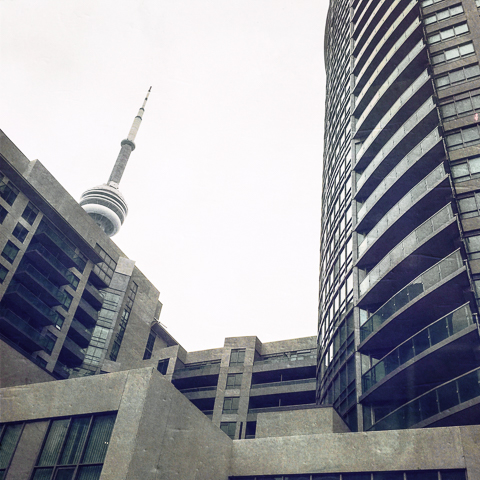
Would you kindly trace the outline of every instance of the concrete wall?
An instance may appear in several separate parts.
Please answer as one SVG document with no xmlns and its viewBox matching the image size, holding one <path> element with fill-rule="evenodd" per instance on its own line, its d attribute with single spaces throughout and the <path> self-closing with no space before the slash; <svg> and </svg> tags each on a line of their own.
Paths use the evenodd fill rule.
<svg viewBox="0 0 480 480">
<path fill-rule="evenodd" d="M 39 420 L 33 424 L 43 426 L 46 418 L 112 411 L 117 411 L 117 418 L 105 460 L 101 480 L 152 480 L 160 478 L 190 480 L 227 480 L 232 440 L 216 427 L 160 374 L 150 367 L 132 371 L 3 389 L 0 416 L 0 422 Z M 25 466 L 30 457 L 25 455 L 25 449 L 19 449 L 13 458 L 8 478 L 22 478 L 25 472 Z M 36 442 L 37 446 L 30 454 L 35 459 L 42 442 Z M 19 445 L 31 440 L 22 436 Z"/>
<path fill-rule="evenodd" d="M 256 438 L 278 437 L 300 435 L 308 435 L 326 433 L 345 433 L 351 431 L 335 410 L 331 407 L 318 407 L 295 410 L 276 412 L 260 413 L 257 415 Z"/>
<path fill-rule="evenodd" d="M 9 345 L 0 340 L 0 388 L 10 387 L 20 385 L 52 381 L 57 379 L 41 368 Z"/>
<path fill-rule="evenodd" d="M 399 470 L 458 469 L 470 468 L 468 479 L 479 479 L 478 473 L 480 436 L 480 426 L 378 432 L 311 435 L 256 439 L 234 442 L 230 476 L 283 474 L 385 471 Z M 464 457 L 465 447 L 471 453 Z"/>
</svg>

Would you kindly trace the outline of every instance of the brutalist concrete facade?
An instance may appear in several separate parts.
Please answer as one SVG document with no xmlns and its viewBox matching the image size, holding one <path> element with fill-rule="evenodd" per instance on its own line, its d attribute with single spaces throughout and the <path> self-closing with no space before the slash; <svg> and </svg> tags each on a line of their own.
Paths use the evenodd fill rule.
<svg viewBox="0 0 480 480">
<path fill-rule="evenodd" d="M 27 383 L 39 381 L 46 376 L 54 379 L 93 374 L 103 372 L 103 364 L 113 360 L 128 362 L 133 358 L 142 358 L 152 325 L 157 324 L 161 309 L 158 290 L 151 284 L 135 265 L 105 234 L 45 168 L 39 161 L 29 161 L 4 134 L 0 131 L 0 251 L 0 333 L 11 349 L 3 348 L 16 358 L 20 355 L 34 363 L 24 366 L 21 381 Z M 14 380 L 9 374 L 2 377 L 3 386 L 11 385 Z M 8 368 L 8 360 L 3 358 L 3 369 Z"/>
<path fill-rule="evenodd" d="M 321 276 L 319 307 L 319 359 L 317 400 L 322 404 L 333 404 L 353 430 L 379 430 L 480 423 L 480 345 L 478 320 L 480 228 L 477 204 L 480 151 L 479 109 L 480 67 L 477 59 L 480 46 L 480 17 L 476 0 L 331 0 L 327 23 L 325 55 L 327 72 L 327 93 L 323 190 Z"/>
<path fill-rule="evenodd" d="M 51 469 L 54 475 L 66 470 L 82 472 L 83 461 L 80 456 L 77 464 L 62 464 L 63 455 L 42 462 L 45 436 L 50 436 L 55 419 L 87 418 L 107 414 L 114 417 L 115 422 L 102 463 L 95 466 L 98 473 L 84 478 L 106 480 L 154 479 L 215 480 L 265 478 L 288 479 L 365 478 L 365 472 L 375 472 L 376 478 L 399 478 L 395 472 L 415 478 L 430 478 L 433 471 L 440 478 L 480 478 L 478 455 L 480 444 L 480 426 L 457 427 L 387 432 L 349 433 L 347 427 L 331 407 L 319 407 L 296 412 L 262 413 L 259 422 L 266 427 L 261 438 L 249 440 L 232 440 L 213 424 L 160 374 L 153 367 L 91 377 L 2 389 L 2 405 L 0 420 L 6 427 L 20 424 L 21 430 L 5 463 L 4 480 L 32 478 L 32 472 Z M 361 472 L 363 476 L 353 477 L 354 472 Z M 298 425 L 306 426 L 305 430 L 299 431 Z"/>
</svg>

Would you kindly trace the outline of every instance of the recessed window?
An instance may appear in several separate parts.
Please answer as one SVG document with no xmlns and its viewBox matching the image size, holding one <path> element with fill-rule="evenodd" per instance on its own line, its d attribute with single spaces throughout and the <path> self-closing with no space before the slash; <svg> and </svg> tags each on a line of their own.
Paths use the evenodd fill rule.
<svg viewBox="0 0 480 480">
<path fill-rule="evenodd" d="M 472 41 L 462 45 L 453 47 L 445 50 L 444 51 L 432 56 L 431 60 L 433 65 L 438 65 L 474 54 L 475 52 Z"/>
<path fill-rule="evenodd" d="M 169 359 L 163 359 L 165 360 L 161 360 L 158 362 L 157 369 L 162 375 L 166 375 L 168 368 L 169 363 Z"/>
<path fill-rule="evenodd" d="M 480 214 L 479 210 L 480 202 L 480 195 L 478 193 L 473 196 L 468 197 L 459 199 L 458 204 L 459 209 L 461 218 L 465 219 L 479 216 Z"/>
<path fill-rule="evenodd" d="M 67 292 L 65 291 L 62 292 L 63 296 L 62 305 L 64 309 L 68 311 L 69 308 L 73 300 L 73 296 Z"/>
<path fill-rule="evenodd" d="M 30 202 L 29 202 L 24 210 L 22 214 L 22 218 L 24 219 L 31 225 L 33 224 L 39 212 L 39 210 Z"/>
<path fill-rule="evenodd" d="M 236 349 L 231 351 L 230 364 L 230 366 L 235 365 L 242 365 L 244 364 L 245 356 L 245 349 Z"/>
<path fill-rule="evenodd" d="M 221 430 L 225 433 L 231 438 L 234 439 L 236 427 L 236 422 L 221 422 L 220 427 Z"/>
<path fill-rule="evenodd" d="M 479 125 L 473 125 L 475 126 L 468 127 L 446 135 L 445 139 L 448 151 L 452 151 L 480 143 L 480 134 Z"/>
<path fill-rule="evenodd" d="M 75 290 L 76 290 L 79 284 L 79 280 L 75 275 L 71 274 L 69 276 L 70 280 L 69 285 Z"/>
<path fill-rule="evenodd" d="M 13 231 L 13 236 L 23 243 L 28 233 L 28 231 L 24 226 L 19 223 L 18 222 Z"/>
<path fill-rule="evenodd" d="M 7 275 L 9 270 L 4 266 L 0 264 L 0 283 L 3 283 Z"/>
<path fill-rule="evenodd" d="M 470 157 L 471 158 L 464 159 L 459 163 L 451 165 L 451 172 L 454 183 L 457 183 L 469 180 L 473 178 L 478 178 L 480 175 L 480 156 Z"/>
<path fill-rule="evenodd" d="M 453 70 L 439 77 L 435 78 L 435 83 L 438 89 L 443 88 L 460 83 L 462 83 L 477 77 L 480 76 L 480 65 L 474 64 L 459 69 Z"/>
<path fill-rule="evenodd" d="M 226 388 L 229 389 L 233 389 L 240 388 L 242 383 L 242 376 L 244 376 L 240 373 L 236 374 L 228 374 L 227 379 Z"/>
<path fill-rule="evenodd" d="M 7 241 L 7 243 L 3 250 L 1 255 L 5 258 L 8 262 L 13 263 L 19 251 L 19 248 L 12 243 L 11 241 Z"/>
<path fill-rule="evenodd" d="M 458 4 L 459 5 L 452 6 L 438 11 L 424 18 L 424 24 L 427 25 L 442 21 L 449 18 L 460 14 L 464 12 L 462 5 Z"/>
<path fill-rule="evenodd" d="M 47 340 L 44 349 L 46 353 L 51 354 L 55 345 L 57 338 L 55 335 L 50 332 L 47 332 L 45 336 Z"/>
<path fill-rule="evenodd" d="M 11 182 L 6 183 L 5 178 L 0 184 L 0 197 L 4 199 L 9 205 L 13 205 L 14 202 L 18 195 L 19 191 Z"/>
<path fill-rule="evenodd" d="M 147 342 L 143 358 L 143 360 L 146 360 L 151 358 L 156 338 L 156 335 L 151 332 L 150 333 Z"/>
<path fill-rule="evenodd" d="M 421 5 L 422 8 L 438 3 L 442 2 L 444 0 L 422 0 Z"/>
<path fill-rule="evenodd" d="M 95 416 L 75 417 L 51 421 L 47 436 L 35 468 L 32 480 L 67 480 L 76 479 L 99 480 L 115 420 L 116 414 L 109 415 Z"/>
<path fill-rule="evenodd" d="M 221 413 L 228 414 L 235 414 L 238 412 L 239 402 L 239 397 L 228 397 L 224 399 L 223 412 Z"/>
<path fill-rule="evenodd" d="M 431 45 L 444 41 L 446 41 L 459 36 L 469 33 L 468 27 L 466 23 L 462 23 L 457 25 L 446 28 L 432 34 L 427 37 L 427 43 Z"/>
<path fill-rule="evenodd" d="M 449 120 L 467 115 L 479 110 L 480 110 L 480 94 L 473 95 L 468 92 L 468 96 L 462 95 L 462 99 L 457 96 L 452 98 L 454 99 L 446 103 L 441 105 L 440 109 L 443 120 Z M 476 118 L 478 121 L 478 116 Z"/>
<path fill-rule="evenodd" d="M 0 206 L 0 225 L 4 221 L 8 213 L 8 212 L 4 207 Z"/>
<path fill-rule="evenodd" d="M 23 428 L 23 424 L 22 423 L 16 424 L 3 425 L 3 427 L 0 427 L 0 454 L 0 478 L 3 479 L 17 445 L 19 438 Z"/>
</svg>

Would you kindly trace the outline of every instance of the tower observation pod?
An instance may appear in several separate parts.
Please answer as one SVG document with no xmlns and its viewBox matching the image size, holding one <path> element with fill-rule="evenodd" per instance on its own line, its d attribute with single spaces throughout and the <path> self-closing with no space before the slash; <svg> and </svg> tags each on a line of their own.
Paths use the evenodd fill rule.
<svg viewBox="0 0 480 480">
<path fill-rule="evenodd" d="M 124 197 L 119 189 L 119 184 L 124 172 L 131 153 L 135 148 L 134 140 L 140 126 L 145 108 L 151 90 L 151 86 L 144 100 L 143 104 L 134 120 L 127 138 L 121 141 L 121 148 L 118 156 L 107 183 L 89 189 L 82 194 L 79 202 L 83 209 L 94 219 L 97 224 L 108 236 L 112 237 L 118 232 L 126 217 L 128 212 L 127 204 Z"/>
</svg>

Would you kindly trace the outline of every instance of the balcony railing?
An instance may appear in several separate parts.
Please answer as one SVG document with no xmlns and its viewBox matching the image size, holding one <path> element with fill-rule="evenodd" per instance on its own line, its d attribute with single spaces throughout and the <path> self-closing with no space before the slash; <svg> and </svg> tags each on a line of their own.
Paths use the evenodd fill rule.
<svg viewBox="0 0 480 480">
<path fill-rule="evenodd" d="M 425 47 L 422 39 L 420 40 L 407 56 L 405 56 L 369 102 L 361 114 L 356 124 L 357 131 L 362 128 L 363 123 L 377 105 L 381 98 L 385 95 L 388 90 L 397 80 L 410 64 Z M 356 101 L 355 108 L 358 108 L 361 101 L 360 96 Z"/>
<path fill-rule="evenodd" d="M 87 328 L 80 322 L 74 318 L 72 321 L 68 334 L 72 339 L 82 347 L 87 347 L 92 336 L 93 331 L 93 327 L 91 328 Z"/>
<path fill-rule="evenodd" d="M 474 319 L 467 303 L 449 314 L 443 317 L 402 344 L 382 359 L 362 376 L 363 393 L 365 393 L 377 383 L 405 363 L 446 339 L 462 331 L 474 323 Z"/>
<path fill-rule="evenodd" d="M 90 326 L 98 321 L 98 313 L 89 303 L 84 300 L 86 299 L 81 298 L 78 305 L 75 316 L 81 321 L 86 322 Z"/>
<path fill-rule="evenodd" d="M 389 51 L 380 62 L 373 72 L 369 73 L 367 82 L 361 87 L 361 90 L 357 98 L 358 102 L 363 97 L 376 80 L 381 73 L 389 63 L 401 47 L 412 41 L 411 37 L 414 33 L 421 25 L 421 21 L 417 18 L 398 39 Z M 363 77 L 366 70 L 370 67 L 370 63 L 367 61 L 357 77 L 357 86 L 364 81 Z"/>
<path fill-rule="evenodd" d="M 388 272 L 392 268 L 416 250 L 421 243 L 428 237 L 445 226 L 454 216 L 452 208 L 450 204 L 448 204 L 416 229 L 395 247 L 373 268 L 362 282 L 359 287 L 360 296 L 362 296 Z"/>
<path fill-rule="evenodd" d="M 251 385 L 251 389 L 262 388 L 274 387 L 278 387 L 290 385 L 307 384 L 311 384 L 315 385 L 317 379 L 313 378 L 309 378 L 307 379 L 301 379 L 282 381 L 257 384 L 253 384 Z"/>
<path fill-rule="evenodd" d="M 103 298 L 102 296 L 96 287 L 91 283 L 87 281 L 87 282 L 84 289 L 83 295 L 88 302 L 94 307 L 101 308 L 103 302 Z"/>
<path fill-rule="evenodd" d="M 58 323 L 61 319 L 58 313 L 54 311 L 50 308 L 41 300 L 23 285 L 14 281 L 12 281 L 6 291 L 4 297 L 8 300 L 9 297 L 15 297 L 14 303 L 20 308 L 28 313 L 30 316 L 44 325 L 52 324 L 53 325 Z"/>
<path fill-rule="evenodd" d="M 443 164 L 440 164 L 422 180 L 416 185 L 400 200 L 389 210 L 369 233 L 365 237 L 362 242 L 358 247 L 358 254 L 360 258 L 376 241 L 387 230 L 403 215 L 413 206 L 414 206 L 421 197 L 429 191 L 433 189 L 436 185 L 446 174 Z"/>
<path fill-rule="evenodd" d="M 30 264 L 23 264 L 18 268 L 16 273 L 21 282 L 36 292 L 40 294 L 45 303 L 50 306 L 64 305 L 68 298 L 66 293 L 60 290 L 38 270 Z"/>
<path fill-rule="evenodd" d="M 317 360 L 316 359 L 316 352 L 313 352 L 309 354 L 291 355 L 282 355 L 274 356 L 267 358 L 255 361 L 253 365 L 259 365 L 273 363 L 283 363 L 288 362 L 305 361 L 313 359 Z"/>
<path fill-rule="evenodd" d="M 217 388 L 216 384 L 215 386 L 207 386 L 190 388 L 180 389 L 178 390 L 182 393 L 188 393 L 206 391 L 215 391 Z"/>
<path fill-rule="evenodd" d="M 10 310 L 4 307 L 0 307 L 0 324 L 2 327 L 2 333 L 6 334 L 7 337 L 16 340 L 20 340 L 23 345 L 28 344 L 30 352 L 43 349 L 47 345 L 48 339 L 40 334 L 40 333 L 27 323 L 21 318 Z M 21 337 L 27 337 L 22 341 Z"/>
<path fill-rule="evenodd" d="M 306 404 L 286 405 L 273 406 L 267 407 L 253 408 L 249 408 L 248 410 L 248 414 L 261 413 L 266 412 L 277 411 L 292 410 L 297 409 L 300 407 L 304 408 L 305 407 L 309 407 L 317 405 L 314 403 L 304 403 Z"/>
<path fill-rule="evenodd" d="M 476 398 L 480 396 L 480 367 L 438 387 L 420 396 L 399 408 L 377 422 L 369 430 L 381 430 L 404 429 L 412 427 L 433 417 L 439 414 Z"/>
<path fill-rule="evenodd" d="M 202 370 L 207 369 L 213 367 L 220 367 L 220 360 L 216 361 L 212 361 L 214 362 L 206 364 L 201 364 L 185 365 L 183 368 L 175 370 L 175 374 L 181 372 L 196 370 Z"/>
<path fill-rule="evenodd" d="M 65 337 L 65 341 L 64 341 L 61 353 L 62 356 L 67 359 L 66 363 L 71 365 L 69 366 L 74 366 L 78 365 L 82 363 L 85 357 L 86 350 L 84 347 L 83 349 L 68 337 Z"/>
<path fill-rule="evenodd" d="M 389 300 L 373 314 L 369 318 L 360 328 L 361 342 L 399 311 L 422 294 L 440 283 L 447 277 L 463 267 L 463 261 L 459 250 L 457 250 L 427 270 L 401 290 Z"/>
<path fill-rule="evenodd" d="M 389 110 L 385 114 L 364 142 L 356 158 L 360 159 L 365 152 L 374 144 L 378 137 L 392 120 L 416 93 L 429 81 L 430 77 L 426 69 L 412 84 L 409 88 L 407 88 Z M 402 138 L 407 132 L 411 130 L 412 119 L 423 118 L 426 112 L 429 112 L 432 108 L 432 102 L 430 98 L 424 105 L 414 112 L 414 113 L 410 119 L 410 123 L 403 124 L 400 128 Z"/>
<path fill-rule="evenodd" d="M 31 260 L 35 264 L 41 269 L 50 270 L 49 278 L 54 277 L 58 284 L 63 285 L 68 283 L 72 285 L 76 283 L 76 276 L 66 268 L 61 261 L 57 258 L 42 245 L 38 243 L 34 244 L 30 244 L 27 249 L 26 254 Z"/>
<path fill-rule="evenodd" d="M 371 194 L 361 206 L 357 214 L 357 224 L 361 222 L 368 212 L 372 210 L 373 206 L 377 203 L 400 178 L 428 152 L 436 145 L 440 142 L 441 138 L 437 127 L 432 131 L 399 162 L 382 180 Z M 367 168 L 362 176 L 357 183 L 357 191 L 361 188 L 361 184 L 365 184 L 366 180 L 378 166 L 374 160 Z"/>
<path fill-rule="evenodd" d="M 45 222 L 41 222 L 34 235 L 40 238 L 47 238 L 49 243 L 55 245 L 59 250 L 63 258 L 68 263 L 68 267 L 75 266 L 81 271 L 85 270 L 86 262 L 82 258 L 77 255 L 74 248 Z"/>
</svg>

